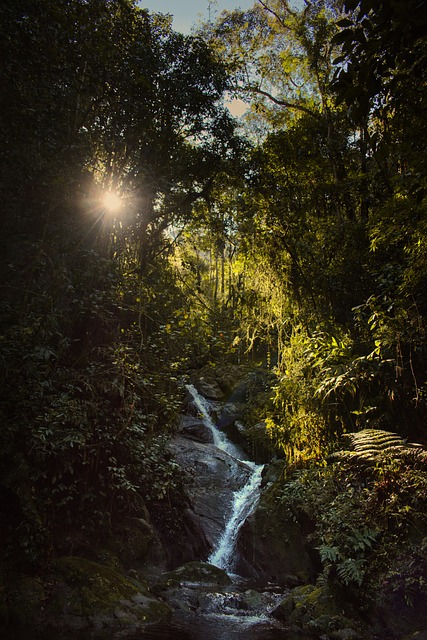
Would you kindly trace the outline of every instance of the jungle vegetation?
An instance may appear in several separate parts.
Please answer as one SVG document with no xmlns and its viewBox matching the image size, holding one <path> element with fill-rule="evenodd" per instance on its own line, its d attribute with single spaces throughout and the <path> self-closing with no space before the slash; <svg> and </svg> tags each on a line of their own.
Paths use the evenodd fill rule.
<svg viewBox="0 0 427 640">
<path fill-rule="evenodd" d="M 426 444 L 427 392 L 427 253 L 426 78 L 425 1 L 311 0 L 294 4 L 285 0 L 258 0 L 250 10 L 225 12 L 187 37 L 172 30 L 170 17 L 145 11 L 132 0 L 5 0 L 0 7 L 0 51 L 1 324 L 0 539 L 8 561 L 30 567 L 75 545 L 78 536 L 95 536 L 106 524 L 179 493 L 179 473 L 164 445 L 182 406 L 181 376 L 215 362 L 264 364 L 274 371 L 276 382 L 265 414 L 268 433 L 281 455 L 295 465 L 316 464 L 337 449 L 342 434 L 368 428 L 393 432 L 405 440 Z M 361 565 L 342 566 L 345 550 L 321 531 L 319 540 L 326 567 L 338 567 L 345 582 L 361 582 Z M 404 462 L 374 482 L 410 482 Z M 248 106 L 241 119 L 232 118 L 226 104 L 237 97 Z M 366 524 L 359 554 L 370 548 L 378 534 Z"/>
</svg>

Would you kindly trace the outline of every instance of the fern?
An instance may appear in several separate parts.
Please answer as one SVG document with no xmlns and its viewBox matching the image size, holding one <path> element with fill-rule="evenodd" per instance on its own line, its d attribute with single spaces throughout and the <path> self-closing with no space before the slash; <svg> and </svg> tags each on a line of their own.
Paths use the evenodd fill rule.
<svg viewBox="0 0 427 640">
<path fill-rule="evenodd" d="M 337 546 L 331 546 L 323 545 L 317 548 L 319 552 L 321 560 L 323 564 L 330 563 L 335 563 L 342 558 L 341 552 Z"/>
<path fill-rule="evenodd" d="M 346 434 L 342 437 L 348 442 L 348 448 L 332 454 L 329 458 L 330 461 L 346 460 L 361 465 L 371 465 L 379 461 L 382 457 L 387 456 L 400 457 L 410 452 L 424 458 L 426 454 L 423 448 L 417 445 L 407 443 L 402 437 L 395 433 L 382 430 L 372 429 L 365 429 L 359 432 Z"/>
<path fill-rule="evenodd" d="M 400 436 L 395 433 L 381 430 L 369 429 L 366 429 L 349 435 L 351 446 L 357 452 L 362 452 L 367 449 L 382 453 L 389 451 L 391 449 L 396 450 L 396 448 L 402 450 L 406 448 L 404 440 Z"/>
<path fill-rule="evenodd" d="M 365 527 L 361 530 L 355 530 L 353 533 L 349 542 L 352 547 L 354 551 L 363 551 L 368 548 L 372 548 L 372 544 L 376 541 L 379 532 L 375 530 Z"/>
<path fill-rule="evenodd" d="M 341 563 L 337 566 L 337 573 L 341 581 L 347 586 L 351 584 L 351 583 L 355 583 L 360 586 L 362 584 L 364 576 L 364 572 L 363 568 L 364 564 L 364 559 L 359 559 L 347 558 Z"/>
</svg>

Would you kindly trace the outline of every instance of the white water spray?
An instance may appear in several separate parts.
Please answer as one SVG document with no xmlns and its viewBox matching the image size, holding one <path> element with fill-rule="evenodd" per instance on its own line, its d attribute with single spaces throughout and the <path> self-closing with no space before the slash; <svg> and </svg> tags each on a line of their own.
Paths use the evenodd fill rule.
<svg viewBox="0 0 427 640">
<path fill-rule="evenodd" d="M 253 511 L 258 501 L 263 465 L 257 465 L 251 462 L 245 462 L 248 466 L 250 465 L 252 469 L 252 474 L 246 484 L 238 491 L 233 495 L 233 506 L 230 518 L 216 548 L 209 557 L 208 562 L 220 568 L 227 570 L 232 570 L 235 559 L 235 553 L 238 534 L 241 527 L 247 518 Z"/>
<path fill-rule="evenodd" d="M 214 443 L 217 448 L 232 456 L 232 457 L 240 461 L 242 453 L 240 449 L 231 442 L 228 439 L 225 433 L 219 430 L 214 423 L 210 415 L 210 406 L 208 401 L 204 397 L 200 395 L 196 388 L 193 385 L 189 384 L 185 386 L 193 398 L 194 403 L 198 409 L 202 417 L 204 424 L 208 427 L 212 434 Z"/>
<path fill-rule="evenodd" d="M 247 518 L 254 510 L 258 501 L 262 472 L 264 465 L 258 465 L 251 461 L 242 460 L 242 451 L 229 440 L 225 434 L 216 427 L 209 413 L 209 402 L 201 396 L 193 385 L 187 385 L 188 390 L 192 396 L 194 403 L 199 410 L 205 424 L 211 431 L 215 446 L 225 452 L 237 461 L 243 464 L 250 472 L 249 478 L 245 485 L 233 494 L 233 501 L 229 519 L 215 549 L 208 559 L 209 563 L 228 571 L 232 571 L 236 555 L 236 547 L 239 530 Z"/>
</svg>

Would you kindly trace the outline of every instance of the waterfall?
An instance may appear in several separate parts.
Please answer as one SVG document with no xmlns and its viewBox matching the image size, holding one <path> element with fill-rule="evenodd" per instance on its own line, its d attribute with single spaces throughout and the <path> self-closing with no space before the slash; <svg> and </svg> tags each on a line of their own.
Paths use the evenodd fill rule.
<svg viewBox="0 0 427 640">
<path fill-rule="evenodd" d="M 204 423 L 212 433 L 214 445 L 219 449 L 230 455 L 235 459 L 240 461 L 243 454 L 240 448 L 235 445 L 227 438 L 226 434 L 218 429 L 215 425 L 210 414 L 211 407 L 207 399 L 200 395 L 196 388 L 193 385 L 189 384 L 185 386 L 193 398 L 194 403 L 201 415 Z"/>
<path fill-rule="evenodd" d="M 209 557 L 208 562 L 220 568 L 227 570 L 232 570 L 235 553 L 235 549 L 239 531 L 246 519 L 253 511 L 258 501 L 263 465 L 257 465 L 253 462 L 245 462 L 252 470 L 252 474 L 249 478 L 248 482 L 238 491 L 236 491 L 233 497 L 233 505 L 230 518 L 216 548 Z"/>
<path fill-rule="evenodd" d="M 211 418 L 209 402 L 200 394 L 194 386 L 189 384 L 186 387 L 201 415 L 204 423 L 212 433 L 214 445 L 232 457 L 238 463 L 244 464 L 250 473 L 247 482 L 233 494 L 230 516 L 216 547 L 208 558 L 208 562 L 225 570 L 232 571 L 236 553 L 236 547 L 239 530 L 247 518 L 254 510 L 258 501 L 262 472 L 264 465 L 258 465 L 251 461 L 244 460 L 242 450 L 231 442 L 223 432 L 218 429 Z"/>
</svg>

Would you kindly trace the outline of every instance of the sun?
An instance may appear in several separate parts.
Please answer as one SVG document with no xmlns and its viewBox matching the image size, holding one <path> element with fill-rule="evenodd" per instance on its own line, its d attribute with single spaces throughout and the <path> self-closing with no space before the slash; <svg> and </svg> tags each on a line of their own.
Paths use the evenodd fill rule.
<svg viewBox="0 0 427 640">
<path fill-rule="evenodd" d="M 123 206 L 123 202 L 121 198 L 116 192 L 108 191 L 103 195 L 102 199 L 102 203 L 104 207 L 107 211 L 111 213 L 115 213 L 119 211 Z"/>
</svg>

